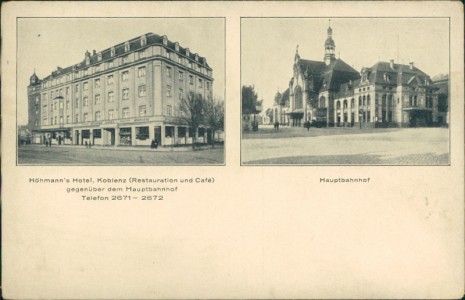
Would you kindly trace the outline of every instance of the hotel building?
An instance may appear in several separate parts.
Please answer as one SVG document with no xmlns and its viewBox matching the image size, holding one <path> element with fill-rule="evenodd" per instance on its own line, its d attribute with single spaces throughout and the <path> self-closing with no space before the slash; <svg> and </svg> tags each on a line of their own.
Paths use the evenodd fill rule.
<svg viewBox="0 0 465 300">
<path fill-rule="evenodd" d="M 178 42 L 169 41 L 167 37 L 148 33 L 99 52 L 86 52 L 83 61 L 66 68 L 58 68 L 45 78 L 39 79 L 35 72 L 30 78 L 28 89 L 28 122 L 34 143 L 43 143 L 45 139 L 52 138 L 52 143 L 80 145 L 86 144 L 114 146 L 125 145 L 149 145 L 155 138 L 160 145 L 191 144 L 194 133 L 198 142 L 207 142 L 211 137 L 210 130 L 202 126 L 194 132 L 180 121 L 179 102 L 191 92 L 202 95 L 206 99 L 212 99 L 212 71 L 205 58 L 191 52 L 189 48 L 181 47 Z"/>
</svg>

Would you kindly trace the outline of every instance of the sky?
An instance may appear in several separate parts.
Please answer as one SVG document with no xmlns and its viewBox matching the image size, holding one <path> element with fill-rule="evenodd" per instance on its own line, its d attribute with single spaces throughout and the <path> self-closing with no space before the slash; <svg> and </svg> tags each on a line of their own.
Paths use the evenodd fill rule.
<svg viewBox="0 0 465 300">
<path fill-rule="evenodd" d="M 224 19 L 220 18 L 89 18 L 18 18 L 17 85 L 18 125 L 27 124 L 27 88 L 29 80 L 35 69 L 37 76 L 41 79 L 47 76 L 58 67 L 67 67 L 82 61 L 87 49 L 91 52 L 94 48 L 97 52 L 149 32 L 167 36 L 170 41 L 179 42 L 181 47 L 188 47 L 192 53 L 197 53 L 201 56 L 206 58 L 209 65 L 213 70 L 213 96 L 224 99 L 225 91 L 225 56 Z"/>
<path fill-rule="evenodd" d="M 358 71 L 365 67 L 370 67 L 379 61 L 388 61 L 393 58 L 396 62 L 405 63 L 414 62 L 415 66 L 431 76 L 449 73 L 449 18 L 331 18 L 331 26 L 336 47 L 335 54 Z M 286 90 L 292 76 L 294 59 L 297 44 L 301 59 L 323 61 L 324 53 L 324 43 L 327 37 L 329 18 L 242 18 L 241 23 L 241 77 L 242 85 L 254 85 L 258 98 L 264 100 L 263 105 L 264 110 L 272 106 L 276 92 Z"/>
</svg>

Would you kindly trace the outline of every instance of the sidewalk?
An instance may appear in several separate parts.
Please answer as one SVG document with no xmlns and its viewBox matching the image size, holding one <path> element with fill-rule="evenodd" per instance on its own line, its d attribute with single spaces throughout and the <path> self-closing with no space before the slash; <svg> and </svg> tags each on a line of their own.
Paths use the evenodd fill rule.
<svg viewBox="0 0 465 300">
<path fill-rule="evenodd" d="M 148 146 L 102 146 L 96 145 L 88 148 L 84 145 L 52 145 L 50 148 L 60 148 L 79 149 L 100 150 L 123 151 L 136 151 L 159 152 L 190 152 L 197 151 L 212 150 L 219 149 L 223 147 L 223 145 L 215 145 L 214 149 L 211 148 L 211 145 L 207 145 L 197 146 L 195 150 L 192 149 L 192 145 L 180 146 L 175 147 L 167 146 L 158 147 L 157 149 L 153 149 Z M 43 145 L 34 144 L 29 146 L 37 147 L 48 148 Z"/>
</svg>

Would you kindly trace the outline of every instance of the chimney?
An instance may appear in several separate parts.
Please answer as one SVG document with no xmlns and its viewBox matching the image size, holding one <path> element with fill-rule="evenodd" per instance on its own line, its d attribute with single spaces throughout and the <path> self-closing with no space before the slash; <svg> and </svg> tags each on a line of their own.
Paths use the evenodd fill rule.
<svg viewBox="0 0 465 300">
<path fill-rule="evenodd" d="M 393 69 L 394 69 L 394 59 L 391 59 L 390 62 L 390 68 Z"/>
<path fill-rule="evenodd" d="M 93 53 L 93 55 L 96 55 L 96 50 L 94 48 Z"/>
<path fill-rule="evenodd" d="M 414 62 L 409 62 L 410 68 L 412 70 L 413 70 L 414 64 Z"/>
</svg>

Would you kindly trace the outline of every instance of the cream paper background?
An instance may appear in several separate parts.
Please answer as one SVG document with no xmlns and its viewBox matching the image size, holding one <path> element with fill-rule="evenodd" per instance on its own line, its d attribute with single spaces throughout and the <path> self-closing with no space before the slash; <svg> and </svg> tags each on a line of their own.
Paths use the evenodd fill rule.
<svg viewBox="0 0 465 300">
<path fill-rule="evenodd" d="M 464 294 L 464 210 L 463 7 L 459 2 L 250 2 L 146 2 L 56 3 L 5 3 L 2 13 L 2 250 L 2 279 L 3 297 L 10 299 L 111 299 L 202 298 L 459 298 Z M 451 18 L 451 167 L 338 167 L 334 166 L 288 167 L 240 167 L 240 20 L 241 16 L 259 17 L 264 16 L 332 17 L 355 16 L 438 16 Z M 226 18 L 226 166 L 190 167 L 110 167 L 16 166 L 15 56 L 17 16 L 74 17 L 81 16 L 146 17 L 189 16 Z M 114 177 L 115 173 L 120 177 L 215 177 L 217 183 L 209 185 L 193 185 L 158 202 L 134 201 L 130 202 L 82 201 L 55 185 L 33 185 L 26 182 L 29 177 Z M 319 177 L 371 177 L 370 184 L 319 184 Z"/>
</svg>

